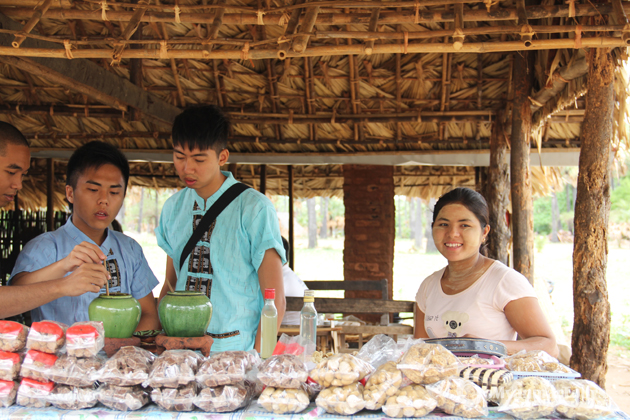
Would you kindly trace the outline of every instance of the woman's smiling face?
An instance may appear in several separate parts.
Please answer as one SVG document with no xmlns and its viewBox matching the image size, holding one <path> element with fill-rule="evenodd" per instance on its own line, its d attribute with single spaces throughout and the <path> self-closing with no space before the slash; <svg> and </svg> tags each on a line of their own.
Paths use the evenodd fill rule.
<svg viewBox="0 0 630 420">
<path fill-rule="evenodd" d="M 479 254 L 479 248 L 491 228 L 487 225 L 483 228 L 474 213 L 469 210 L 463 205 L 458 203 L 454 203 L 443 206 L 436 218 L 432 228 L 433 237 L 436 247 L 443 256 L 450 262 L 464 261 L 470 258 L 475 257 Z"/>
</svg>

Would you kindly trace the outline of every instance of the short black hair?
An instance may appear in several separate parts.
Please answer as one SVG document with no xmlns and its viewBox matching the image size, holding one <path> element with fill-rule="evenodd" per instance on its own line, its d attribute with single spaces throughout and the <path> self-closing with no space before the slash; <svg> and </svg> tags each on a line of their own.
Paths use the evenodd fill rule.
<svg viewBox="0 0 630 420">
<path fill-rule="evenodd" d="M 124 180 L 124 188 L 123 192 L 126 193 L 130 172 L 128 160 L 118 148 L 110 144 L 99 141 L 92 141 L 78 148 L 71 156 L 68 162 L 67 168 L 66 185 L 76 188 L 79 176 L 87 170 L 92 168 L 97 169 L 106 164 L 111 164 L 118 168 L 122 173 Z"/>
<path fill-rule="evenodd" d="M 0 121 L 0 155 L 6 156 L 7 145 L 10 144 L 17 146 L 23 146 L 30 147 L 24 135 L 14 126 L 6 122 Z"/>
<path fill-rule="evenodd" d="M 199 106 L 192 107 L 185 110 L 175 118 L 172 128 L 172 132 L 173 146 L 177 146 L 186 147 L 190 150 L 197 149 L 204 151 L 211 149 L 218 153 L 227 148 L 230 123 L 227 117 L 220 108 L 214 105 Z"/>
</svg>

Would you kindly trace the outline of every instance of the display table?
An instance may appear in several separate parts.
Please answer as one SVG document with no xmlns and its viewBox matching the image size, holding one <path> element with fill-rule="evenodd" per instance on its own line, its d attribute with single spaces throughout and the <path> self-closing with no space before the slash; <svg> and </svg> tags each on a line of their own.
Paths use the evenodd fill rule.
<svg viewBox="0 0 630 420">
<path fill-rule="evenodd" d="M 176 420 L 201 420 L 205 419 L 212 420 L 306 420 L 318 418 L 329 420 L 334 419 L 346 420 L 377 419 L 387 419 L 381 410 L 375 411 L 364 410 L 353 416 L 332 415 L 326 413 L 312 403 L 307 409 L 300 413 L 292 415 L 279 415 L 268 412 L 261 407 L 254 401 L 248 408 L 229 413 L 215 413 L 198 410 L 189 412 L 171 412 L 163 410 L 152 403 L 137 411 L 123 412 L 111 410 L 101 405 L 91 409 L 77 410 L 73 411 L 61 410 L 51 407 L 43 409 L 35 409 L 16 406 L 0 409 L 0 420 L 36 420 L 40 419 L 51 420 L 93 420 L 140 420 L 145 419 Z M 468 420 L 464 418 L 435 412 L 420 419 L 441 420 L 445 419 Z M 506 414 L 491 411 L 489 416 L 482 419 L 513 420 L 513 417 Z M 622 412 L 617 412 L 616 418 L 630 420 L 630 416 Z M 544 420 L 552 419 L 549 417 Z"/>
</svg>

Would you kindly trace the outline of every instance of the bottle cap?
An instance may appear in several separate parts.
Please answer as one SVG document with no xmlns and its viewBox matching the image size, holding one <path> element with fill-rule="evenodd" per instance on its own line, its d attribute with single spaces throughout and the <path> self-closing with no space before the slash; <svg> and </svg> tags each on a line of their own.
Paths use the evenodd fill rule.
<svg viewBox="0 0 630 420">
<path fill-rule="evenodd" d="M 310 302 L 314 302 L 314 291 L 309 290 L 305 290 L 304 293 L 304 302 L 308 303 Z"/>
<path fill-rule="evenodd" d="M 275 289 L 265 289 L 264 295 L 264 299 L 275 299 Z"/>
</svg>

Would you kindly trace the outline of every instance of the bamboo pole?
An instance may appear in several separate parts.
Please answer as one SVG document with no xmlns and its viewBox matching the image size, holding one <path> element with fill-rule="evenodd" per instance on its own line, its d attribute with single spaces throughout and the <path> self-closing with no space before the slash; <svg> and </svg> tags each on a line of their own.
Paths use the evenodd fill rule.
<svg viewBox="0 0 630 420">
<path fill-rule="evenodd" d="M 380 12 L 380 9 L 376 8 L 372 11 L 372 13 L 369 24 L 369 28 L 368 28 L 370 32 L 376 32 L 377 30 L 378 21 Z M 365 50 L 367 55 L 371 55 L 373 50 L 374 44 L 374 40 L 372 39 L 367 42 Z"/>
<path fill-rule="evenodd" d="M 382 11 L 379 18 L 380 24 L 388 24 L 453 22 L 453 12 L 442 10 L 423 10 L 417 17 L 411 8 L 402 12 Z M 468 10 L 464 12 L 464 22 L 482 22 L 513 21 L 518 19 L 516 8 L 501 8 L 500 13 L 488 12 L 484 9 Z M 315 25 L 369 24 L 371 13 L 359 13 L 350 14 L 342 13 L 319 13 Z M 49 9 L 46 14 L 48 19 L 73 20 L 87 20 L 102 21 L 102 12 L 100 8 L 92 10 L 68 9 Z M 569 5 L 554 5 L 552 6 L 530 6 L 526 8 L 528 18 L 532 20 L 551 18 L 569 17 Z M 600 4 L 575 4 L 575 17 L 607 15 L 613 13 L 613 6 L 609 2 Z M 257 25 L 259 21 L 256 12 L 252 10 L 252 14 L 236 13 L 226 13 L 223 18 L 223 24 L 230 25 Z M 181 23 L 190 23 L 205 24 L 212 23 L 215 17 L 215 13 L 180 13 L 179 18 Z M 25 20 L 32 16 L 32 9 L 25 7 L 0 7 L 0 12 L 14 19 Z M 142 22 L 158 22 L 175 23 L 175 15 L 171 12 L 147 12 L 142 18 Z M 263 25 L 282 25 L 284 21 L 284 12 L 276 13 L 271 9 L 263 16 Z M 129 21 L 134 13 L 127 11 L 110 11 L 106 13 L 109 21 Z M 626 13 L 630 12 L 630 2 L 621 2 Z M 380 7 L 390 7 L 388 3 L 380 3 Z M 337 5 L 341 8 L 347 8 L 340 1 Z M 364 3 L 361 8 L 367 7 Z"/>
<path fill-rule="evenodd" d="M 294 34 L 298 24 L 299 24 L 300 18 L 303 8 L 298 6 L 303 4 L 305 0 L 295 0 L 294 3 L 295 8 L 293 9 L 285 30 L 284 34 L 285 38 Z"/>
<path fill-rule="evenodd" d="M 611 15 L 614 19 L 618 25 L 624 25 L 622 36 L 622 40 L 628 45 L 630 45 L 630 23 L 628 19 L 627 15 L 621 0 L 612 0 L 614 14 Z"/>
<path fill-rule="evenodd" d="M 135 11 L 121 36 L 121 38 L 125 40 L 129 40 L 136 31 L 140 25 L 142 17 L 146 12 L 150 2 L 150 0 L 138 0 L 137 4 L 139 7 Z M 125 48 L 126 43 L 120 45 L 116 45 L 113 51 L 112 56 L 112 65 L 119 64 L 122 57 L 122 53 Z"/>
<path fill-rule="evenodd" d="M 52 0 L 44 0 L 42 4 L 36 7 L 31 18 L 28 21 L 22 29 L 21 34 L 17 35 L 12 43 L 12 47 L 19 48 L 26 38 L 25 34 L 30 33 L 34 27 L 38 24 L 43 15 L 47 12 L 49 8 L 52 3 Z"/>
<path fill-rule="evenodd" d="M 453 49 L 460 50 L 464 43 L 465 37 L 463 33 L 463 24 L 464 20 L 463 15 L 464 13 L 463 4 L 456 4 L 454 8 L 454 21 L 453 44 Z"/>
<path fill-rule="evenodd" d="M 588 66 L 585 59 L 581 59 L 566 67 L 556 70 L 552 76 L 552 84 L 545 87 L 533 95 L 532 94 L 531 108 L 533 112 L 541 108 L 546 103 L 557 96 L 564 88 L 568 82 L 577 78 L 584 76 L 588 71 Z"/>
<path fill-rule="evenodd" d="M 292 46 L 292 50 L 297 53 L 303 53 L 305 50 L 312 31 L 318 16 L 320 8 L 319 6 L 313 6 L 307 8 L 305 15 L 300 28 L 299 34 L 293 41 Z"/>
</svg>

